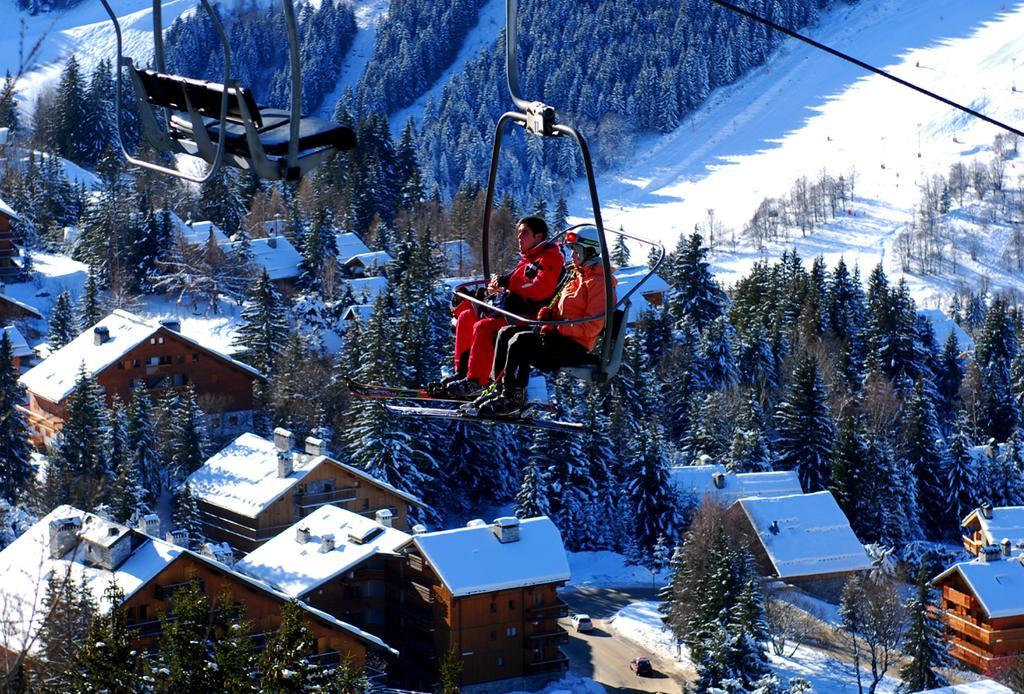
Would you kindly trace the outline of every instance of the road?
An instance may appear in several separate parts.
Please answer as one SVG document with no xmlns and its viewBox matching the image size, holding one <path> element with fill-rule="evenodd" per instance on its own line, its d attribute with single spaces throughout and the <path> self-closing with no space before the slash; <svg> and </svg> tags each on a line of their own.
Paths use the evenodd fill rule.
<svg viewBox="0 0 1024 694">
<path fill-rule="evenodd" d="M 562 624 L 570 634 L 570 641 L 561 648 L 569 658 L 571 671 L 589 677 L 602 684 L 611 692 L 658 692 L 676 694 L 681 691 L 685 680 L 693 680 L 696 676 L 694 672 L 680 670 L 675 663 L 663 659 L 614 631 L 608 626 L 608 619 L 629 602 L 654 599 L 653 590 L 632 588 L 619 590 L 607 588 L 574 587 L 560 593 L 573 613 L 585 613 L 591 615 L 595 628 L 588 632 L 574 632 L 567 618 L 562 620 Z M 637 677 L 629 668 L 629 661 L 638 656 L 649 657 L 655 670 L 655 677 Z"/>
</svg>

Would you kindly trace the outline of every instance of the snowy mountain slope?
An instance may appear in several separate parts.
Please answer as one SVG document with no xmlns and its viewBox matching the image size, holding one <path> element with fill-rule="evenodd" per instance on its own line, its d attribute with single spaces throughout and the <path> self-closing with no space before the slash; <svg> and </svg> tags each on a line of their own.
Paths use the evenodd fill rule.
<svg viewBox="0 0 1024 694">
<path fill-rule="evenodd" d="M 768 66 L 716 94 L 681 127 L 667 136 L 647 138 L 621 173 L 601 176 L 600 185 L 607 222 L 673 244 L 681 231 L 707 221 L 709 209 L 724 227 L 739 232 L 765 197 L 784 195 L 800 175 L 815 179 L 824 168 L 835 176 L 856 170 L 857 200 L 852 213 L 810 237 L 790 242 L 805 259 L 821 253 L 832 263 L 841 255 L 867 270 L 881 260 L 894 276 L 902 274 L 892 246 L 894 235 L 911 217 L 922 178 L 945 173 L 953 161 L 986 153 L 998 129 L 857 68 L 800 43 L 789 40 Z M 1019 126 L 1024 118 L 1024 93 L 1013 91 L 1015 59 L 1023 46 L 1024 3 L 891 0 L 881 0 L 837 9 L 809 32 L 814 38 L 891 70 L 897 75 Z M 718 251 L 712 262 L 722 281 L 733 282 L 759 257 L 778 257 L 780 246 L 757 250 L 741 240 L 736 252 Z M 998 257 L 981 253 L 978 262 L 958 265 L 957 274 L 992 277 L 994 285 L 1024 287 L 1024 277 L 1001 272 Z M 957 280 L 953 277 L 908 279 L 917 298 L 933 305 Z M 589 209 L 582 194 L 576 194 L 577 214 Z"/>
<path fill-rule="evenodd" d="M 377 23 L 386 16 L 390 0 L 365 0 L 356 4 L 356 12 L 357 34 L 343 64 L 340 78 L 333 92 L 326 94 L 319 115 L 326 118 L 332 117 L 336 102 L 343 93 L 346 87 L 354 88 L 365 69 L 366 64 L 373 53 L 376 37 Z"/>
</svg>

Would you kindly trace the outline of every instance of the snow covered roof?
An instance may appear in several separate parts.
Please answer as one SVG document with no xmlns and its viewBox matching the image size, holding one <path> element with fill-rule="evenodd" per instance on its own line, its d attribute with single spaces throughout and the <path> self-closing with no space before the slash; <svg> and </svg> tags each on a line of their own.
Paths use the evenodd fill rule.
<svg viewBox="0 0 1024 694">
<path fill-rule="evenodd" d="M 978 559 L 955 564 L 932 580 L 933 585 L 938 585 L 945 578 L 956 571 L 961 575 L 990 618 L 1024 616 L 1024 564 L 1019 557 L 993 559 L 986 562 Z"/>
<path fill-rule="evenodd" d="M 275 236 L 271 237 L 250 240 L 250 248 L 254 263 L 267 271 L 269 279 L 274 280 L 288 279 L 298 277 L 300 273 L 299 265 L 302 257 L 285 236 Z M 232 248 L 237 248 L 240 244 L 236 242 L 231 244 Z"/>
<path fill-rule="evenodd" d="M 4 293 L 0 294 L 0 302 L 7 302 L 15 305 L 25 311 L 31 314 L 38 319 L 42 319 L 43 317 L 42 313 L 37 309 Z M 0 292 L 2 292 L 2 288 L 0 288 Z"/>
<path fill-rule="evenodd" d="M 182 554 L 215 567 L 257 589 L 287 601 L 290 596 L 214 560 L 70 506 L 60 506 L 34 525 L 0 553 L 0 603 L 4 610 L 4 618 L 0 622 L 0 642 L 16 651 L 27 645 L 29 654 L 37 653 L 40 646 L 37 636 L 43 617 L 43 602 L 49 575 L 64 576 L 67 571 L 76 585 L 84 582 L 103 611 L 112 607 L 102 600 L 104 590 L 115 580 L 127 599 L 151 581 Z M 129 555 L 113 571 L 86 562 L 91 544 L 109 546 L 123 539 L 133 545 Z M 70 521 L 75 535 L 83 541 L 72 540 L 64 554 L 55 560 L 51 555 L 51 522 Z M 311 614 L 381 647 L 394 651 L 380 639 L 300 601 L 298 605 Z"/>
<path fill-rule="evenodd" d="M 934 689 L 924 690 L 919 694 L 1013 694 L 1013 690 L 990 679 L 986 679 L 960 684 L 952 685 Z"/>
<path fill-rule="evenodd" d="M 342 259 L 348 259 L 360 254 L 369 253 L 370 250 L 358 235 L 352 232 L 338 233 L 335 238 L 337 247 L 337 258 Z"/>
<path fill-rule="evenodd" d="M 3 331 L 7 334 L 12 350 L 12 356 L 20 358 L 33 356 L 34 352 L 29 346 L 26 340 L 17 328 L 13 326 L 4 326 Z"/>
<path fill-rule="evenodd" d="M 354 262 L 358 262 L 367 268 L 374 267 L 381 267 L 392 262 L 393 258 L 385 251 L 369 251 L 371 252 L 361 253 L 349 257 L 345 263 L 347 265 Z"/>
<path fill-rule="evenodd" d="M 1013 547 L 1024 546 L 1024 506 L 1008 506 L 991 508 L 991 518 L 987 518 L 979 509 L 974 510 L 963 520 L 962 525 L 966 527 L 975 523 L 979 525 L 986 544 L 999 545 L 1003 539 L 1009 539 Z"/>
<path fill-rule="evenodd" d="M 374 520 L 332 505 L 324 505 L 246 556 L 236 567 L 240 571 L 272 585 L 290 596 L 299 597 L 342 573 L 350 570 L 378 553 L 393 553 L 408 542 L 411 536 L 399 530 L 385 526 Z M 334 548 L 328 551 L 321 551 L 323 538 L 333 536 Z M 304 543 L 298 539 L 301 529 L 309 530 Z"/>
<path fill-rule="evenodd" d="M 311 456 L 292 450 L 293 470 L 287 477 L 280 477 L 278 473 L 278 453 L 274 443 L 255 434 L 245 432 L 212 457 L 201 467 L 190 475 L 188 479 L 193 494 L 196 498 L 250 518 L 255 518 L 276 500 L 322 463 L 333 464 L 350 473 L 398 495 L 410 503 L 422 506 L 422 501 L 360 470 L 324 456 Z"/>
<path fill-rule="evenodd" d="M 49 575 L 64 576 L 66 570 L 77 585 L 84 582 L 103 611 L 110 607 L 101 600 L 104 591 L 114 579 L 128 598 L 148 582 L 183 552 L 180 547 L 137 533 L 126 541 L 136 545 L 126 559 L 113 571 L 85 563 L 89 542 L 76 542 L 56 560 L 50 556 L 50 522 L 68 520 L 82 524 L 79 534 L 83 539 L 100 540 L 106 546 L 132 532 L 124 526 L 68 506 L 60 506 L 44 517 L 0 553 L 0 602 L 3 606 L 4 618 L 0 622 L 0 641 L 18 650 L 27 645 L 30 653 L 36 652 L 40 645 L 35 637 L 41 624 L 43 615 L 42 604 Z"/>
<path fill-rule="evenodd" d="M 387 289 L 388 285 L 388 281 L 386 277 L 382 276 L 375 276 L 371 277 L 348 280 L 354 296 L 358 301 L 362 301 L 365 295 L 366 303 L 373 303 L 378 295 Z"/>
<path fill-rule="evenodd" d="M 373 315 L 373 304 L 355 304 L 346 308 L 342 316 L 342 321 L 350 321 L 357 318 L 363 323 L 369 322 Z"/>
<path fill-rule="evenodd" d="M 211 221 L 197 221 L 199 222 L 184 223 L 178 226 L 179 232 L 183 241 L 190 244 L 197 245 L 203 245 L 207 243 L 209 239 L 211 231 L 214 237 L 214 243 L 219 245 L 228 243 L 229 240 L 225 233 L 215 224 Z"/>
<path fill-rule="evenodd" d="M 21 376 L 20 380 L 30 392 L 57 404 L 73 391 L 80 365 L 84 364 L 87 372 L 94 376 L 119 360 L 129 351 L 149 338 L 161 329 L 169 330 L 159 322 L 136 315 L 122 309 L 117 309 L 36 366 Z M 173 331 L 177 337 L 237 367 L 258 376 L 262 375 L 257 370 L 177 331 Z M 94 336 L 97 328 L 106 328 L 109 336 L 102 344 L 96 344 Z"/>
<path fill-rule="evenodd" d="M 568 562 L 561 536 L 553 522 L 545 516 L 519 521 L 519 537 L 517 541 L 501 543 L 497 537 L 494 525 L 482 524 L 413 536 L 413 541 L 433 567 L 447 588 L 455 597 L 569 580 L 570 574 Z"/>
<path fill-rule="evenodd" d="M 872 563 L 863 546 L 854 534 L 846 517 L 829 491 L 762 498 L 744 498 L 737 501 L 751 523 L 779 578 L 785 580 L 819 575 L 847 573 L 869 569 Z"/>
<path fill-rule="evenodd" d="M 18 219 L 19 215 L 8 205 L 0 198 L 0 214 L 3 214 L 14 219 Z"/>
<path fill-rule="evenodd" d="M 652 306 L 643 296 L 654 293 L 665 293 L 669 291 L 669 287 L 666 281 L 655 272 L 630 298 L 632 304 L 631 315 L 633 319 Z M 617 283 L 616 291 L 618 298 L 622 297 L 642 280 L 650 268 L 644 265 L 620 268 L 614 272 Z"/>
<path fill-rule="evenodd" d="M 796 471 L 744 473 L 735 474 L 727 472 L 725 465 L 707 465 L 675 466 L 670 468 L 669 476 L 670 482 L 679 494 L 693 495 L 698 503 L 706 494 L 728 504 L 743 497 L 761 497 L 794 494 L 801 494 L 802 490 Z"/>
</svg>

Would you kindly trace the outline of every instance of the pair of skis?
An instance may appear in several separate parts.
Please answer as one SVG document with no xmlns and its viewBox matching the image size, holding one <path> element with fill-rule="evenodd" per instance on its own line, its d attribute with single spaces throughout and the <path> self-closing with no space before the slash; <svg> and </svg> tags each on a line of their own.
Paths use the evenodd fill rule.
<svg viewBox="0 0 1024 694">
<path fill-rule="evenodd" d="M 583 425 L 579 423 L 562 421 L 532 416 L 533 411 L 553 411 L 549 403 L 529 403 L 522 409 L 512 414 L 499 416 L 490 416 L 470 414 L 459 407 L 468 403 L 463 400 L 433 397 L 426 389 L 397 387 L 377 384 L 367 384 L 349 380 L 348 385 L 349 391 L 354 397 L 387 400 L 405 400 L 446 406 L 382 404 L 388 411 L 401 416 L 414 416 L 434 418 L 467 423 L 504 424 L 569 433 L 576 433 L 583 430 Z"/>
</svg>

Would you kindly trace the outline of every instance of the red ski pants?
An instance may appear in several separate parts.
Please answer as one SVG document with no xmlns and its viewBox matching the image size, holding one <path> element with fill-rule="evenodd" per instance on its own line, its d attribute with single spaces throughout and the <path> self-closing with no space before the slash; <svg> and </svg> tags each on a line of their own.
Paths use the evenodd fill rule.
<svg viewBox="0 0 1024 694">
<path fill-rule="evenodd" d="M 467 377 L 476 381 L 485 386 L 490 380 L 496 342 L 498 331 L 509 323 L 503 318 L 498 317 L 478 318 L 474 310 L 465 310 L 457 317 L 455 335 L 455 365 L 458 370 L 461 355 L 468 351 Z"/>
</svg>

